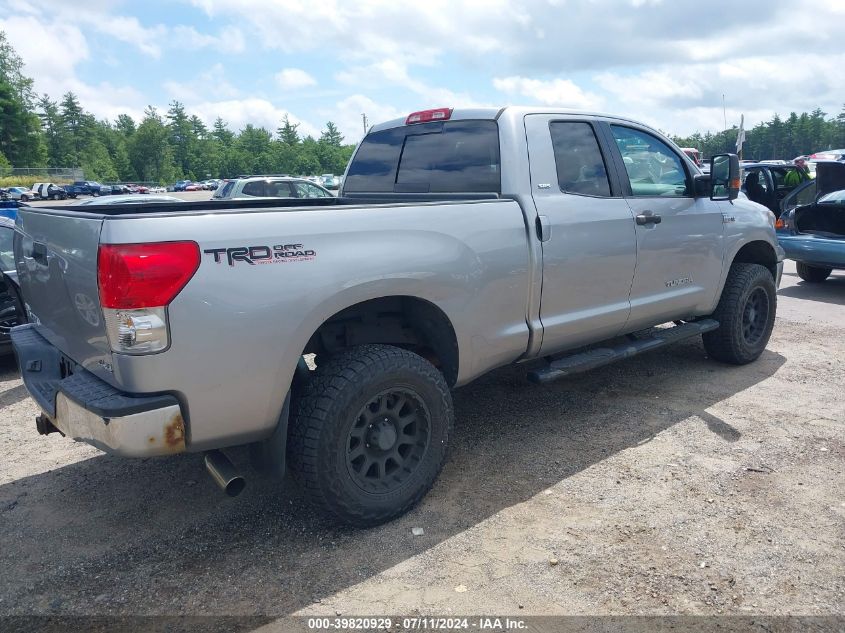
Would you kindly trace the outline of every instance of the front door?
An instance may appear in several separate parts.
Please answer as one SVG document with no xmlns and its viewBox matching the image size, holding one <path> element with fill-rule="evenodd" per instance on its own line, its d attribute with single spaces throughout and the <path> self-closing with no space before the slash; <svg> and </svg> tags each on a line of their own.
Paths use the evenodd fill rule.
<svg viewBox="0 0 845 633">
<path fill-rule="evenodd" d="M 532 192 L 542 230 L 543 277 L 540 316 L 543 326 L 542 355 L 614 336 L 622 330 L 629 314 L 629 295 L 636 262 L 636 246 L 633 214 L 620 189 L 613 164 L 607 156 L 608 145 L 599 143 L 595 122 L 585 118 L 535 114 L 526 116 L 525 123 L 529 148 Z"/>
<path fill-rule="evenodd" d="M 698 316 L 711 307 L 722 273 L 724 244 L 723 235 L 724 218 L 719 204 L 707 198 L 694 196 L 690 165 L 672 147 L 652 133 L 634 126 L 612 124 L 608 127 L 619 150 L 626 175 L 626 197 L 636 221 L 637 263 L 630 297 L 631 314 L 625 331 L 631 331 L 668 321 Z"/>
</svg>

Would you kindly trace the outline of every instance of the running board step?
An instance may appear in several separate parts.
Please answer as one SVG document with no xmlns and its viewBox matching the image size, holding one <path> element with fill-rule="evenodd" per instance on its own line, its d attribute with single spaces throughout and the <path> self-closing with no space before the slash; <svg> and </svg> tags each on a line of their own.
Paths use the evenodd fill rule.
<svg viewBox="0 0 845 633">
<path fill-rule="evenodd" d="M 720 323 L 712 318 L 697 321 L 655 331 L 648 337 L 632 340 L 616 346 L 597 348 L 552 361 L 548 365 L 528 372 L 528 378 L 531 382 L 544 383 L 577 373 L 583 372 L 665 346 L 672 343 L 717 329 Z"/>
</svg>

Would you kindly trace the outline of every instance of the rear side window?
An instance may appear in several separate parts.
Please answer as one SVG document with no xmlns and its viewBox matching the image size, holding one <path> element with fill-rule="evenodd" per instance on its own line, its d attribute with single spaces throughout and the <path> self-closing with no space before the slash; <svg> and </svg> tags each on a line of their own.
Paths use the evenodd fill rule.
<svg viewBox="0 0 845 633">
<path fill-rule="evenodd" d="M 224 197 L 228 196 L 231 192 L 235 184 L 235 181 L 228 181 L 223 184 L 223 186 L 219 189 L 219 193 L 216 192 L 216 195 L 213 197 Z"/>
<path fill-rule="evenodd" d="M 264 195 L 268 197 L 276 197 L 285 198 L 293 196 L 290 184 L 288 181 L 265 181 L 264 186 Z"/>
<path fill-rule="evenodd" d="M 606 167 L 592 126 L 584 122 L 551 122 L 550 128 L 560 189 L 564 192 L 576 194 L 609 197 L 611 193 Z"/>
<path fill-rule="evenodd" d="M 347 174 L 344 190 L 348 192 L 447 193 L 497 193 L 501 190 L 498 127 L 495 121 L 452 121 L 401 127 L 369 134 L 358 150 Z"/>
<path fill-rule="evenodd" d="M 250 196 L 263 197 L 265 196 L 264 181 L 253 181 L 245 184 L 242 190 L 242 194 Z"/>
</svg>

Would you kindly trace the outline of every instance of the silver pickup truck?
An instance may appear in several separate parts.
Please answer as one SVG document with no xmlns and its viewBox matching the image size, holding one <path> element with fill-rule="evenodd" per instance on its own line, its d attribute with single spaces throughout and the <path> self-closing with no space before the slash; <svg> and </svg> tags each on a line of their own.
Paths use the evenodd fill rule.
<svg viewBox="0 0 845 633">
<path fill-rule="evenodd" d="M 454 419 L 450 391 L 502 365 L 536 359 L 527 367 L 529 379 L 543 383 L 701 333 L 707 353 L 718 361 L 742 365 L 758 358 L 773 328 L 783 252 L 776 241 L 773 215 L 761 205 L 737 198 L 740 184 L 738 160 L 729 154 L 714 157 L 706 176 L 669 140 L 651 128 L 624 118 L 556 109 L 507 107 L 502 109 L 428 110 L 373 127 L 356 149 L 337 199 L 233 201 L 75 208 L 22 208 L 17 215 L 14 256 L 30 323 L 11 332 L 24 382 L 43 412 L 36 421 L 40 433 L 58 432 L 118 455 L 141 456 L 206 451 L 206 466 L 229 495 L 241 491 L 243 480 L 220 449 L 249 444 L 255 466 L 271 476 L 291 472 L 314 504 L 343 521 L 364 526 L 382 522 L 405 512 L 429 490 L 442 467 Z"/>
</svg>

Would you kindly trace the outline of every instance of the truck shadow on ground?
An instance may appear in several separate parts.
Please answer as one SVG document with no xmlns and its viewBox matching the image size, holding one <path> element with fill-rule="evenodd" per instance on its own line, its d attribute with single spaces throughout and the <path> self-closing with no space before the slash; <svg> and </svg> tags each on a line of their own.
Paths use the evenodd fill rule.
<svg viewBox="0 0 845 633">
<path fill-rule="evenodd" d="M 0 613 L 81 614 L 157 614 L 286 615 L 377 574 L 420 553 L 616 453 L 647 441 L 662 431 L 694 415 L 723 441 L 737 441 L 740 432 L 705 409 L 774 375 L 786 359 L 767 350 L 758 362 L 744 367 L 727 367 L 706 359 L 701 344 L 696 340 L 539 388 L 525 381 L 526 366 L 507 367 L 455 392 L 456 424 L 450 459 L 433 491 L 410 514 L 386 525 L 366 530 L 339 527 L 312 511 L 289 480 L 282 485 L 254 478 L 240 498 L 226 499 L 203 471 L 200 455 L 164 459 L 126 460 L 103 455 L 0 486 L 0 515 L 4 545 L 0 550 Z M 424 536 L 413 537 L 411 527 L 424 527 Z M 54 435 L 44 442 L 68 442 Z"/>
<path fill-rule="evenodd" d="M 834 272 L 827 280 L 822 283 L 809 283 L 802 281 L 795 285 L 780 288 L 778 294 L 784 296 L 800 299 L 823 302 L 838 305 L 845 305 L 845 274 Z"/>
</svg>

